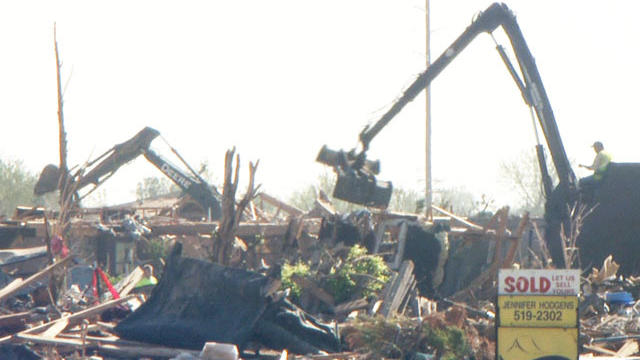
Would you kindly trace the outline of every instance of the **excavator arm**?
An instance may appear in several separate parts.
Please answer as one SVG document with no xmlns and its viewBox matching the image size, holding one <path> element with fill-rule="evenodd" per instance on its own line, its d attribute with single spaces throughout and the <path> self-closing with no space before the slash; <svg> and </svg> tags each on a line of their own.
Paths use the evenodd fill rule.
<svg viewBox="0 0 640 360">
<path fill-rule="evenodd" d="M 136 158 L 142 154 L 148 149 L 151 143 L 160 133 L 156 130 L 150 127 L 146 127 L 130 139 L 113 147 L 95 159 L 86 164 L 69 176 L 72 184 L 74 193 L 80 191 L 91 185 L 95 188 L 103 183 L 117 171 L 120 167 Z M 60 172 L 57 166 L 51 164 L 46 166 L 40 174 L 39 178 L 34 188 L 34 195 L 42 195 L 54 191 L 64 184 L 59 184 Z"/>
<path fill-rule="evenodd" d="M 193 176 L 184 173 L 176 166 L 152 150 L 147 148 L 144 153 L 145 158 L 155 166 L 169 178 L 186 193 L 190 195 L 192 199 L 199 203 L 206 212 L 209 218 L 214 219 L 219 219 L 222 215 L 221 205 L 216 194 L 218 192 L 213 188 L 196 173 L 189 168 L 192 172 Z"/>
<path fill-rule="evenodd" d="M 546 140 L 560 182 L 572 188 L 576 185 L 576 177 L 572 170 L 561 140 L 553 112 L 533 57 L 527 45 L 514 14 L 505 4 L 494 3 L 478 15 L 471 24 L 404 92 L 388 111 L 371 127 L 365 127 L 359 136 L 361 150 L 352 150 L 348 152 L 332 151 L 323 147 L 317 160 L 334 167 L 338 171 L 339 183 L 341 174 L 345 174 L 345 167 L 357 177 L 367 176 L 371 178 L 372 174 L 364 169 L 366 162 L 366 152 L 375 136 L 410 102 L 424 89 L 481 33 L 491 33 L 501 26 L 509 38 L 523 77 L 522 81 L 499 45 L 498 50 L 522 93 L 523 99 L 534 111 Z M 542 147 L 538 146 L 538 154 L 546 196 L 550 195 L 552 187 L 544 159 Z M 340 199 L 358 203 L 365 203 L 350 198 L 348 189 L 339 189 L 336 185 L 337 194 L 348 194 Z M 389 192 L 388 188 L 380 188 L 369 194 L 369 198 L 379 198 L 378 193 Z M 342 154 L 328 158 L 347 159 L 342 161 L 327 161 L 326 151 Z M 348 183 L 345 179 L 341 183 Z"/>
<path fill-rule="evenodd" d="M 70 176 L 73 191 L 77 193 L 89 187 L 94 186 L 83 195 L 86 196 L 113 175 L 119 168 L 142 155 L 156 167 L 202 207 L 209 218 L 216 220 L 222 216 L 221 207 L 217 192 L 188 165 L 175 149 L 171 148 L 193 175 L 187 174 L 167 160 L 150 149 L 151 142 L 161 134 L 151 127 L 145 127 L 132 138 L 115 146 L 74 173 Z M 41 195 L 55 190 L 59 187 L 60 170 L 54 165 L 47 165 L 41 173 L 34 189 L 35 195 Z"/>
</svg>

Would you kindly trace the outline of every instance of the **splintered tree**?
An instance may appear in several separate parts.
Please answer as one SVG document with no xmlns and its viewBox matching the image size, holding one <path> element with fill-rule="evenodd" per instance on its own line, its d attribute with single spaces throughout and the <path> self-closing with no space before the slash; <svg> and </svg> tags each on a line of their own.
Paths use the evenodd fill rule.
<svg viewBox="0 0 640 360">
<path fill-rule="evenodd" d="M 224 181 L 222 199 L 222 216 L 218 230 L 214 233 L 213 240 L 213 251 L 212 256 L 215 261 L 222 265 L 229 265 L 231 260 L 235 238 L 235 235 L 243 213 L 245 209 L 256 196 L 261 185 L 255 186 L 254 180 L 259 161 L 254 164 L 250 161 L 249 166 L 249 181 L 246 192 L 240 201 L 236 205 L 236 193 L 238 188 L 240 160 L 239 155 L 235 154 L 235 147 L 232 150 L 228 150 L 225 155 L 225 164 Z M 234 165 L 234 154 L 235 156 L 235 168 Z"/>
</svg>

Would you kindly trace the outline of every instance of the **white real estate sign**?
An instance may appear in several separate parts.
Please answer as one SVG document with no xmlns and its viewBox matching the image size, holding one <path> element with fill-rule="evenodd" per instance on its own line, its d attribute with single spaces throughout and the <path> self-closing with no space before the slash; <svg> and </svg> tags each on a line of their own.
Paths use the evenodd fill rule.
<svg viewBox="0 0 640 360">
<path fill-rule="evenodd" d="M 576 269 L 553 269 L 549 270 L 533 269 L 523 269 L 519 270 L 501 269 L 498 275 L 498 295 L 561 295 L 565 296 L 570 295 L 577 296 L 580 288 L 580 270 Z"/>
</svg>

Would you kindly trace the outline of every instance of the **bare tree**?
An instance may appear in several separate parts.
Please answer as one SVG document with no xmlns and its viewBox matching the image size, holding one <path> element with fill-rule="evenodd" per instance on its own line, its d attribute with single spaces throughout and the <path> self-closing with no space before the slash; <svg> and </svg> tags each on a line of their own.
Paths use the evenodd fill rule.
<svg viewBox="0 0 640 360">
<path fill-rule="evenodd" d="M 222 199 L 222 216 L 218 230 L 214 233 L 213 240 L 213 256 L 215 261 L 222 265 L 229 265 L 231 260 L 235 236 L 239 224 L 244 210 L 255 197 L 261 185 L 254 186 L 255 174 L 259 161 L 254 164 L 250 162 L 249 167 L 249 183 L 247 187 L 247 191 L 239 202 L 236 204 L 236 195 L 239 179 L 240 158 L 235 153 L 235 148 L 227 151 L 225 157 L 225 166 L 224 181 Z M 234 154 L 235 156 L 235 168 L 234 165 Z"/>
<path fill-rule="evenodd" d="M 545 199 L 537 157 L 534 151 L 525 151 L 508 161 L 504 161 L 500 165 L 502 175 L 508 184 L 521 200 L 521 202 L 516 210 L 518 212 L 527 211 L 535 216 L 541 216 L 544 212 Z M 553 179 L 557 178 L 553 166 L 548 166 Z"/>
</svg>

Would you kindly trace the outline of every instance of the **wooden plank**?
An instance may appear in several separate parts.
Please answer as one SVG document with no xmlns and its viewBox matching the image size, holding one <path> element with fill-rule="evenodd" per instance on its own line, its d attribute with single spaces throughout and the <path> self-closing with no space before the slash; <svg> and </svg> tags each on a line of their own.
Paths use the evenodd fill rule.
<svg viewBox="0 0 640 360">
<path fill-rule="evenodd" d="M 330 218 L 336 215 L 336 211 L 332 205 L 328 202 L 321 198 L 316 198 L 315 203 L 314 201 L 314 206 L 310 212 L 309 210 L 308 217 L 319 217 Z"/>
<path fill-rule="evenodd" d="M 131 295 L 113 300 L 104 303 L 72 314 L 32 328 L 25 330 L 19 334 L 32 334 L 44 331 L 58 322 L 66 320 L 68 322 L 68 326 L 73 326 L 83 319 L 91 317 L 99 314 L 122 303 L 129 301 L 137 297 L 137 295 Z"/>
<path fill-rule="evenodd" d="M 612 350 L 607 349 L 596 345 L 583 344 L 582 346 L 586 349 L 600 353 L 613 356 L 615 357 L 616 356 L 616 352 Z"/>
<path fill-rule="evenodd" d="M 399 269 L 400 266 L 403 259 L 408 229 L 408 225 L 407 222 L 402 222 L 400 226 L 400 230 L 398 236 L 398 243 L 394 261 L 392 265 L 392 269 L 395 270 Z"/>
<path fill-rule="evenodd" d="M 515 239 L 511 241 L 510 247 L 506 256 L 503 263 L 503 268 L 509 268 L 513 263 L 515 256 L 515 254 L 525 229 L 529 221 L 529 213 L 525 212 L 514 234 Z"/>
<path fill-rule="evenodd" d="M 374 245 L 373 254 L 377 254 L 379 251 L 380 244 L 382 243 L 383 238 L 386 231 L 386 226 L 385 221 L 378 221 L 380 222 L 376 225 L 375 234 L 375 241 Z"/>
<path fill-rule="evenodd" d="M 83 343 L 80 339 L 67 339 L 48 337 L 38 335 L 22 333 L 19 333 L 14 336 L 19 339 L 41 344 L 59 346 L 63 346 L 82 347 Z M 89 345 L 90 341 L 86 341 L 85 345 Z"/>
<path fill-rule="evenodd" d="M 366 309 L 370 303 L 364 298 L 360 298 L 352 301 L 345 302 L 335 306 L 334 311 L 337 314 L 347 314 L 353 311 L 357 310 Z"/>
<path fill-rule="evenodd" d="M 380 312 L 383 316 L 387 318 L 396 312 L 403 302 L 411 284 L 414 280 L 413 270 L 415 266 L 411 260 L 404 260 L 401 266 L 397 276 L 392 283 L 388 284 L 389 290 L 385 295 Z"/>
<path fill-rule="evenodd" d="M 12 314 L 4 315 L 0 316 L 0 328 L 11 326 L 14 326 L 21 323 L 22 321 L 27 319 L 31 317 L 31 312 L 29 311 L 25 311 L 27 312 L 23 312 Z"/>
<path fill-rule="evenodd" d="M 414 277 L 407 287 L 407 290 L 405 291 L 405 295 L 397 312 L 400 314 L 404 314 L 405 311 L 412 298 L 413 298 L 418 295 L 415 292 L 417 284 L 417 282 Z"/>
<path fill-rule="evenodd" d="M 140 280 L 144 277 L 144 270 L 138 265 L 134 270 L 130 272 L 127 276 L 114 285 L 115 289 L 121 297 L 128 295 L 135 287 Z M 111 292 L 108 292 L 105 299 L 110 300 L 112 297 Z"/>
<path fill-rule="evenodd" d="M 98 344 L 98 353 L 106 355 L 133 358 L 174 358 L 181 354 L 185 353 L 194 356 L 195 358 L 199 358 L 200 351 L 162 347 L 144 344 L 137 346 L 110 344 Z"/>
<path fill-rule="evenodd" d="M 360 354 L 352 352 L 345 352 L 343 353 L 324 354 L 314 355 L 295 355 L 294 360 L 303 360 L 307 359 L 312 360 L 330 360 L 353 359 L 360 358 Z"/>
<path fill-rule="evenodd" d="M 639 352 L 639 347 L 637 341 L 630 339 L 625 341 L 625 342 L 620 349 L 616 352 L 616 356 L 618 357 L 625 358 L 635 354 Z"/>
<path fill-rule="evenodd" d="M 493 261 L 495 265 L 491 267 L 497 272 L 498 267 L 502 264 L 502 246 L 507 228 L 508 215 L 509 211 L 509 207 L 508 206 L 499 210 L 498 212 L 500 215 L 498 218 L 498 228 L 497 228 L 495 241 L 496 241 L 495 251 Z"/>
<path fill-rule="evenodd" d="M 438 207 L 432 204 L 431 208 L 455 220 L 468 228 L 478 230 L 483 230 L 483 227 L 473 223 L 467 220 Z"/>
<path fill-rule="evenodd" d="M 275 206 L 287 212 L 292 215 L 296 216 L 300 216 L 304 214 L 304 212 L 294 206 L 288 204 L 269 195 L 265 193 L 261 192 L 257 196 L 261 198 L 262 200 Z"/>
<path fill-rule="evenodd" d="M 154 235 L 170 234 L 175 235 L 187 235 L 210 234 L 218 228 L 218 223 L 210 223 L 202 222 L 200 223 L 164 224 L 151 224 L 149 227 L 151 228 Z M 282 236 L 286 234 L 288 228 L 288 224 L 260 223 L 239 223 L 236 236 L 240 237 L 260 234 L 267 237 Z"/>
<path fill-rule="evenodd" d="M 26 279 L 19 282 L 14 281 L 0 291 L 0 302 L 1 302 L 23 288 L 45 277 L 54 270 L 62 265 L 66 264 L 72 257 L 70 255 L 55 263 L 48 266 L 42 270 Z"/>
<path fill-rule="evenodd" d="M 299 276 L 295 274 L 291 276 L 291 280 L 295 282 L 299 286 L 305 290 L 321 301 L 333 307 L 335 305 L 335 301 L 332 295 L 331 295 L 321 288 L 311 280 L 307 278 Z"/>
<path fill-rule="evenodd" d="M 47 337 L 39 335 L 27 334 L 20 334 L 16 335 L 19 339 L 41 344 L 57 346 L 70 346 L 79 349 L 83 347 L 87 348 L 96 349 L 96 347 L 101 354 L 138 358 L 154 357 L 169 358 L 175 357 L 182 353 L 187 353 L 197 357 L 200 352 L 191 350 L 169 348 L 160 346 L 143 343 L 137 343 L 125 341 L 115 341 L 94 337 L 86 337 L 84 344 L 81 339 L 52 337 Z"/>
<path fill-rule="evenodd" d="M 47 329 L 40 334 L 40 336 L 47 337 L 51 337 L 51 338 L 55 337 L 67 327 L 69 323 L 67 319 L 63 318 L 53 324 Z"/>
</svg>

